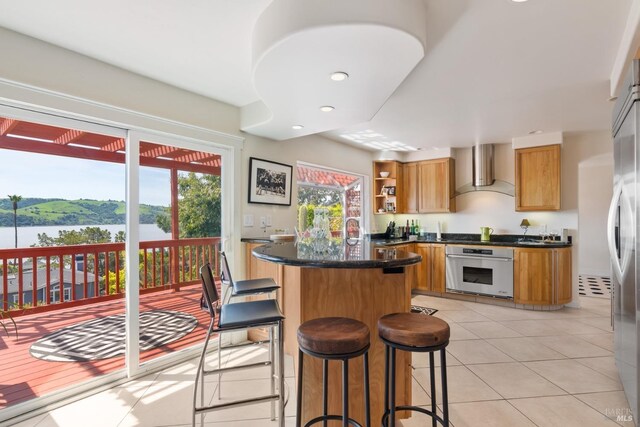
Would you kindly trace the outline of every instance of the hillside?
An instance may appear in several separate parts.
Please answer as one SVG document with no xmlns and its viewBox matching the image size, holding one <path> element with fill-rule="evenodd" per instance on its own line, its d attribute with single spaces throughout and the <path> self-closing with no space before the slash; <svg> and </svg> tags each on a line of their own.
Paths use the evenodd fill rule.
<svg viewBox="0 0 640 427">
<path fill-rule="evenodd" d="M 76 225 L 125 224 L 125 203 L 121 201 L 104 201 L 85 199 L 74 200 L 31 198 L 24 198 L 18 205 L 18 213 L 17 220 L 18 226 L 25 226 Z M 154 224 L 158 215 L 167 212 L 167 207 L 148 205 L 140 205 L 140 224 Z M 13 226 L 13 212 L 11 200 L 7 199 L 0 199 L 0 227 L 8 227 Z"/>
</svg>

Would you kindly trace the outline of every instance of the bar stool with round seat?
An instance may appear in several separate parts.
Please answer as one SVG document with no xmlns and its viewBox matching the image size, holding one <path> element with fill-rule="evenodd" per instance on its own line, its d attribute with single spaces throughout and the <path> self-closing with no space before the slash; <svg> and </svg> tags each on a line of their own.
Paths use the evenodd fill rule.
<svg viewBox="0 0 640 427">
<path fill-rule="evenodd" d="M 300 427 L 302 421 L 303 359 L 305 354 L 323 360 L 323 414 L 312 419 L 305 424 L 306 427 L 322 421 L 325 426 L 328 420 L 341 420 L 344 427 L 351 425 L 361 427 L 360 423 L 349 417 L 348 408 L 349 397 L 348 388 L 348 375 L 349 360 L 359 356 L 363 355 L 364 365 L 365 421 L 366 427 L 370 426 L 369 374 L 368 361 L 368 352 L 370 345 L 370 332 L 368 326 L 358 320 L 339 317 L 329 317 L 310 320 L 299 326 L 297 336 L 299 349 L 298 356 L 298 380 L 296 426 Z M 330 360 L 342 360 L 342 397 L 343 415 L 328 415 L 328 364 Z"/>
<path fill-rule="evenodd" d="M 400 410 L 409 410 L 423 413 L 432 417 L 432 426 L 436 427 L 438 421 L 443 426 L 449 427 L 448 401 L 446 371 L 446 347 L 449 343 L 450 333 L 449 325 L 441 319 L 418 313 L 395 313 L 386 315 L 379 319 L 378 324 L 379 336 L 385 345 L 385 411 L 382 417 L 382 425 L 394 427 L 396 412 Z M 396 406 L 395 398 L 396 380 L 395 382 L 396 349 L 411 352 L 429 352 L 431 410 L 415 406 Z M 437 414 L 435 381 L 434 355 L 435 351 L 440 351 L 441 365 L 441 379 L 443 416 L 441 417 Z"/>
</svg>

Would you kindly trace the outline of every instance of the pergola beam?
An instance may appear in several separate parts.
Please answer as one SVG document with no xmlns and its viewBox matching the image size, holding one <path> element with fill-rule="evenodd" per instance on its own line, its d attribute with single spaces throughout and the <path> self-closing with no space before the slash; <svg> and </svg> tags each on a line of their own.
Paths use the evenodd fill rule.
<svg viewBox="0 0 640 427">
<path fill-rule="evenodd" d="M 126 149 L 125 148 L 125 141 L 123 138 L 119 138 L 101 147 L 101 150 L 106 151 L 114 152 L 118 151 Z"/>
<path fill-rule="evenodd" d="M 125 162 L 125 153 L 113 152 L 74 146 L 45 143 L 35 141 L 12 138 L 5 136 L 0 136 L 0 148 L 18 151 L 52 155 L 124 164 Z M 140 165 L 165 169 L 176 169 L 182 171 L 201 173 L 215 175 L 220 175 L 221 171 L 220 167 L 211 166 L 200 164 L 188 163 L 140 156 Z"/>
<path fill-rule="evenodd" d="M 57 144 L 66 145 L 72 142 L 77 140 L 85 134 L 85 132 L 79 131 L 74 129 L 70 129 L 63 134 L 55 139 L 54 139 L 53 143 Z"/>
<path fill-rule="evenodd" d="M 13 129 L 20 123 L 18 120 L 5 118 L 0 125 L 0 136 L 4 136 L 9 133 Z"/>
</svg>

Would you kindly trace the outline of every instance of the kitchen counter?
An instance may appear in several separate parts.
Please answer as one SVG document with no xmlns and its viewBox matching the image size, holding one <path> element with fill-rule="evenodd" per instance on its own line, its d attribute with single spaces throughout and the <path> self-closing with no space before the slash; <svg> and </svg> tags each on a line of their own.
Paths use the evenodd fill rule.
<svg viewBox="0 0 640 427">
<path fill-rule="evenodd" d="M 308 239 L 304 239 L 295 243 L 270 243 L 254 248 L 252 253 L 256 258 L 280 264 L 303 267 L 338 268 L 354 268 L 358 269 L 403 267 L 421 262 L 422 256 L 389 247 L 380 247 L 374 241 L 360 240 L 351 241 L 340 239 L 332 239 L 325 241 L 320 241 Z"/>
<path fill-rule="evenodd" d="M 267 237 L 247 237 L 245 238 L 241 238 L 241 242 L 244 243 L 269 243 L 273 242 Z"/>
<path fill-rule="evenodd" d="M 435 233 L 429 233 L 426 238 L 420 237 L 416 240 L 411 240 L 399 238 L 389 239 L 385 239 L 379 236 L 383 235 L 372 235 L 370 239 L 371 243 L 378 246 L 392 246 L 413 243 L 446 244 L 476 245 L 485 246 L 524 247 L 556 248 L 571 247 L 572 243 L 557 241 L 553 242 L 544 241 L 537 239 L 533 239 L 525 241 L 519 241 L 523 235 L 492 235 L 492 240 L 487 242 L 481 241 L 479 234 L 443 233 L 441 240 L 436 240 Z"/>
</svg>

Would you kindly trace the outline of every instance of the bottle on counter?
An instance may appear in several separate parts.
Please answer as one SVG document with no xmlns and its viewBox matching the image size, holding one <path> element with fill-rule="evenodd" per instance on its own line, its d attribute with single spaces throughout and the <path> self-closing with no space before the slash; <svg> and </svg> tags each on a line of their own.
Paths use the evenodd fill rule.
<svg viewBox="0 0 640 427">
<path fill-rule="evenodd" d="M 409 238 L 410 232 L 410 228 L 409 221 L 407 218 L 406 224 L 405 233 L 404 237 L 407 239 Z"/>
<path fill-rule="evenodd" d="M 415 224 L 413 218 L 411 221 L 410 231 L 410 235 L 414 235 L 415 233 Z"/>
</svg>

